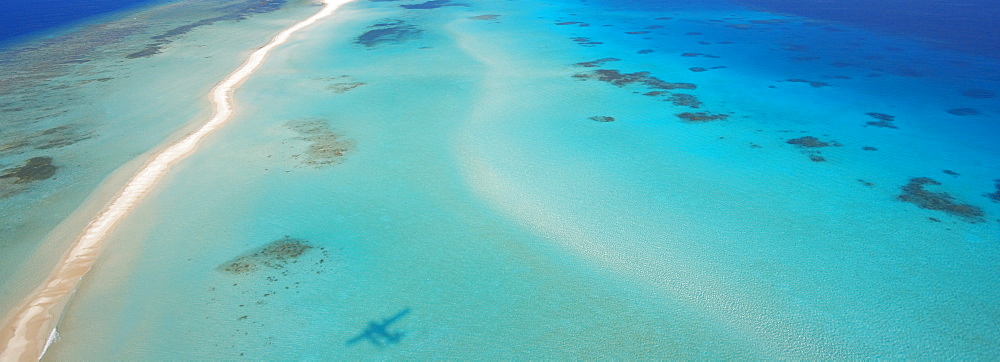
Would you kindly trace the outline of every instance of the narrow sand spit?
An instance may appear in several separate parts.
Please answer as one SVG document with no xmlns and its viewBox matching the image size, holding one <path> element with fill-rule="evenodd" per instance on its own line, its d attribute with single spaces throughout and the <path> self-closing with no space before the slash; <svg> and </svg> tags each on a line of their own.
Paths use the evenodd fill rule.
<svg viewBox="0 0 1000 362">
<path fill-rule="evenodd" d="M 24 361 L 40 359 L 56 335 L 55 328 L 66 305 L 83 277 L 91 268 L 102 248 L 106 236 L 142 199 L 169 170 L 170 166 L 192 153 L 205 136 L 222 126 L 231 119 L 233 112 L 232 92 L 260 66 L 270 51 L 287 41 L 291 34 L 333 13 L 338 7 L 352 0 L 322 0 L 324 7 L 312 16 L 284 30 L 273 38 L 271 42 L 252 53 L 243 64 L 215 87 L 211 93 L 215 111 L 213 117 L 198 129 L 160 152 L 129 181 L 106 208 L 88 224 L 71 249 L 59 263 L 45 282 L 37 289 L 17 308 L 8 315 L 0 332 L 0 361 Z"/>
</svg>

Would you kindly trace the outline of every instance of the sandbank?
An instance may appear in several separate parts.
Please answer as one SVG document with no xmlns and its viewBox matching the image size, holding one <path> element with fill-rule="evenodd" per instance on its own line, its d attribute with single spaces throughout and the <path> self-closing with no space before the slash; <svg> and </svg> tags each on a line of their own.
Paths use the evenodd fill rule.
<svg viewBox="0 0 1000 362">
<path fill-rule="evenodd" d="M 106 237 L 131 211 L 169 170 L 171 166 L 195 151 L 199 143 L 210 133 L 226 124 L 232 117 L 234 110 L 232 97 L 233 91 L 247 79 L 263 62 L 270 51 L 287 41 L 293 33 L 317 21 L 334 13 L 336 9 L 351 0 L 322 0 L 323 8 L 310 17 L 280 32 L 266 45 L 253 52 L 243 64 L 211 90 L 211 101 L 214 106 L 214 115 L 198 129 L 160 151 L 125 184 L 112 200 L 85 228 L 71 248 L 59 262 L 47 279 L 5 318 L 5 322 L 0 329 L 0 361 L 39 360 L 56 335 L 56 327 L 62 312 L 84 276 L 92 267 L 102 249 Z"/>
</svg>

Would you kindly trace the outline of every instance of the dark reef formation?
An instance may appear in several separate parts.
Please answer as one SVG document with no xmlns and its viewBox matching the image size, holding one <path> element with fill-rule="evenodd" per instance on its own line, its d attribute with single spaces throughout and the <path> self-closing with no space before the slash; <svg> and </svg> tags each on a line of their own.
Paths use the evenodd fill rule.
<svg viewBox="0 0 1000 362">
<path fill-rule="evenodd" d="M 43 180 L 50 178 L 55 174 L 57 167 L 52 164 L 52 157 L 34 157 L 27 160 L 23 166 L 7 169 L 4 174 L 0 175 L 0 179 L 13 178 L 15 184 L 28 183 Z"/>
<path fill-rule="evenodd" d="M 766 19 L 762 20 L 751 20 L 748 22 L 754 24 L 769 25 L 773 25 L 784 24 L 792 22 L 791 20 L 787 19 Z"/>
<path fill-rule="evenodd" d="M 900 201 L 912 203 L 923 209 L 942 211 L 949 214 L 960 217 L 971 223 L 982 222 L 985 212 L 978 207 L 968 204 L 962 204 L 956 203 L 954 197 L 945 192 L 936 192 L 925 189 L 926 186 L 938 186 L 942 183 L 927 177 L 912 178 L 906 185 L 901 187 L 902 193 L 897 197 Z"/>
<path fill-rule="evenodd" d="M 803 137 L 787 140 L 786 143 L 798 146 L 804 148 L 815 148 L 828 147 L 832 144 L 819 140 L 818 138 L 811 136 L 805 136 Z"/>
<path fill-rule="evenodd" d="M 604 64 L 604 63 L 622 60 L 618 58 L 603 58 L 596 60 L 592 61 L 582 62 L 574 64 L 575 66 L 586 67 L 598 67 Z"/>
<path fill-rule="evenodd" d="M 830 84 L 823 82 L 806 80 L 804 79 L 788 79 L 785 81 L 796 83 L 806 83 L 815 88 L 819 88 L 823 87 L 830 86 Z"/>
<path fill-rule="evenodd" d="M 199 27 L 208 26 L 221 21 L 240 21 L 255 13 L 263 13 L 278 10 L 285 4 L 286 0 L 249 0 L 242 3 L 232 5 L 218 9 L 228 14 L 220 16 L 204 19 L 199 21 L 174 28 L 162 34 L 149 38 L 154 41 L 148 44 L 145 48 L 139 51 L 128 54 L 124 57 L 130 59 L 142 58 L 152 56 L 161 52 L 164 47 L 173 42 L 176 37 L 187 33 Z"/>
<path fill-rule="evenodd" d="M 700 108 L 702 102 L 698 98 L 694 96 L 689 94 L 676 93 L 670 95 L 666 100 L 677 106 L 683 106 L 693 108 Z"/>
<path fill-rule="evenodd" d="M 389 21 L 372 25 L 370 28 L 375 28 L 364 33 L 355 39 L 355 43 L 363 45 L 370 48 L 387 43 L 399 43 L 416 38 L 423 30 L 408 24 L 401 20 L 389 20 Z"/>
<path fill-rule="evenodd" d="M 695 57 L 714 58 L 720 58 L 722 57 L 707 54 L 690 52 L 688 53 L 682 53 L 681 56 L 686 57 Z"/>
<path fill-rule="evenodd" d="M 474 20 L 496 20 L 501 17 L 501 15 L 491 14 L 485 14 L 487 15 L 482 15 L 470 17 L 469 19 Z"/>
<path fill-rule="evenodd" d="M 709 70 L 722 69 L 727 67 L 725 66 L 717 66 L 708 68 L 700 67 L 693 67 L 689 68 L 690 71 L 695 72 L 704 72 Z"/>
<path fill-rule="evenodd" d="M 406 9 L 434 9 L 444 7 L 456 6 L 461 7 L 468 7 L 468 4 L 460 3 L 453 3 L 449 0 L 432 0 L 422 3 L 418 4 L 406 5 L 399 5 Z"/>
<path fill-rule="evenodd" d="M 287 294 L 294 300 L 298 298 L 295 294 L 311 294 L 330 285 L 322 282 L 326 273 L 333 272 L 345 265 L 341 247 L 329 251 L 327 246 L 286 235 L 257 248 L 248 251 L 214 268 L 218 275 L 206 279 L 218 281 L 208 288 L 204 304 L 217 312 L 205 316 L 205 321 L 221 327 L 229 327 L 231 332 L 213 345 L 221 350 L 232 341 L 253 338 L 253 342 L 268 345 L 274 336 L 267 336 L 268 331 L 286 327 L 280 324 L 269 325 L 276 315 L 289 312 L 286 300 L 274 300 L 278 295 Z M 230 351 L 234 358 L 244 359 L 248 353 L 234 349 Z M 306 314 L 299 317 L 309 318 Z"/>
<path fill-rule="evenodd" d="M 297 262 L 295 260 L 314 247 L 310 245 L 308 241 L 285 236 L 283 238 L 275 240 L 264 246 L 237 257 L 220 265 L 217 270 L 224 272 L 235 274 L 245 274 L 254 272 L 264 268 L 279 269 L 285 268 L 287 264 Z"/>
<path fill-rule="evenodd" d="M 578 44 L 583 46 L 590 47 L 594 47 L 592 46 L 603 44 L 603 42 L 592 41 L 590 38 L 582 37 L 574 37 L 570 39 L 572 40 Z"/>
<path fill-rule="evenodd" d="M 716 114 L 705 112 L 684 112 L 675 115 L 683 121 L 689 123 L 700 123 L 727 119 L 730 116 L 727 114 Z"/>
<path fill-rule="evenodd" d="M 875 121 L 870 121 L 866 123 L 866 127 L 871 126 L 883 128 L 897 129 L 898 128 L 894 123 L 895 117 L 887 114 L 874 112 L 870 112 L 865 114 L 877 120 Z"/>
<path fill-rule="evenodd" d="M 631 73 L 623 73 L 619 70 L 609 69 L 599 69 L 586 73 L 578 73 L 573 75 L 574 78 L 582 80 L 596 80 L 608 83 L 621 88 L 629 86 L 637 86 L 645 88 L 645 92 L 633 90 L 633 94 L 640 94 L 647 97 L 657 97 L 675 106 L 695 108 L 700 108 L 704 105 L 697 96 L 685 93 L 674 93 L 670 91 L 679 89 L 694 90 L 698 86 L 692 83 L 681 83 L 667 82 L 654 76 L 650 72 L 642 71 Z M 675 115 L 683 121 L 689 123 L 700 123 L 726 119 L 731 115 L 727 114 L 704 112 L 683 112 Z M 593 61 L 577 63 L 574 65 L 585 67 L 597 67 L 607 62 L 621 60 L 616 58 L 604 58 Z"/>
<path fill-rule="evenodd" d="M 345 82 L 341 83 L 335 83 L 328 86 L 327 89 L 339 94 L 339 93 L 343 93 L 354 89 L 360 86 L 366 85 L 366 83 L 358 82 Z"/>
<path fill-rule="evenodd" d="M 9 135 L 3 135 L 5 139 L 9 139 L 9 141 L 0 144 L 0 155 L 8 153 L 14 154 L 21 153 L 26 149 L 30 148 L 42 150 L 65 147 L 93 137 L 93 132 L 75 124 L 73 125 L 62 125 L 24 135 L 17 136 Z"/>
<path fill-rule="evenodd" d="M 29 189 L 34 182 L 45 180 L 54 176 L 57 170 L 56 166 L 52 165 L 52 157 L 34 157 L 25 161 L 24 165 L 7 169 L 0 175 L 0 198 L 7 198 L 25 191 Z"/>
<path fill-rule="evenodd" d="M 618 70 L 601 69 L 588 73 L 581 73 L 573 75 L 574 78 L 583 79 L 593 79 L 609 83 L 619 87 L 622 87 L 633 84 L 639 84 L 644 85 L 649 88 L 669 90 L 676 89 L 695 89 L 697 85 L 690 83 L 675 83 L 667 82 L 650 75 L 650 72 L 643 71 L 632 73 L 622 73 Z"/>
<path fill-rule="evenodd" d="M 990 199 L 994 202 L 1000 202 L 1000 179 L 996 179 L 994 180 L 995 184 L 995 190 L 997 190 L 993 193 L 989 193 L 983 195 Z"/>
<path fill-rule="evenodd" d="M 304 164 L 316 167 L 322 167 L 328 165 L 342 162 L 345 155 L 354 148 L 354 142 L 349 140 L 344 140 L 341 135 L 331 130 L 327 121 L 321 120 L 298 120 L 286 122 L 286 127 L 298 133 L 299 137 L 294 138 L 298 140 L 310 142 L 304 154 L 298 154 L 293 156 Z"/>
<path fill-rule="evenodd" d="M 611 122 L 615 121 L 615 117 L 605 116 L 594 116 L 589 118 L 591 120 L 599 122 Z"/>
<path fill-rule="evenodd" d="M 946 111 L 947 113 L 958 116 L 967 116 L 978 115 L 981 113 L 977 110 L 972 108 L 953 108 L 955 109 L 950 109 Z"/>
<path fill-rule="evenodd" d="M 815 149 L 827 147 L 839 147 L 843 145 L 835 141 L 826 142 L 812 136 L 805 136 L 785 141 L 788 144 L 794 145 L 802 150 L 802 153 L 807 155 L 812 162 L 824 162 L 826 161 L 825 157 L 821 156 L 821 152 Z"/>
</svg>

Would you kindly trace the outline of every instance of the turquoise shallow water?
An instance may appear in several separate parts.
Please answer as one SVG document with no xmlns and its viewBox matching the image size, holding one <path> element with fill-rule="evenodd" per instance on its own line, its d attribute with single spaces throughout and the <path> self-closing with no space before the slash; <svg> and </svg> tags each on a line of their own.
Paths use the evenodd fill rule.
<svg viewBox="0 0 1000 362">
<path fill-rule="evenodd" d="M 237 117 L 181 163 L 111 236 L 105 253 L 77 292 L 59 327 L 60 338 L 46 356 L 52 359 L 121 359 L 508 358 L 674 357 L 679 358 L 989 358 L 998 355 L 1000 205 L 990 198 L 999 177 L 997 136 L 996 61 L 929 48 L 908 40 L 839 25 L 702 2 L 682 2 L 656 12 L 571 1 L 542 3 L 472 2 L 425 9 L 416 2 L 357 2 L 301 33 L 273 53 L 262 68 L 236 92 Z M 137 154 L 206 112 L 202 101 L 212 79 L 221 78 L 246 50 L 315 9 L 300 3 L 286 11 L 203 27 L 175 51 L 146 58 L 180 73 L 217 39 L 243 39 L 203 76 L 182 78 L 165 71 L 144 83 L 184 88 L 162 96 L 164 110 L 188 109 L 171 124 L 154 122 L 132 149 Z M 375 343 L 353 340 L 368 324 L 401 315 Z M 139 101 L 112 99 L 93 103 L 113 110 L 134 109 Z M 152 77 L 152 68 L 136 70 L 136 77 Z M 135 154 L 125 154 L 106 165 L 121 164 Z"/>
<path fill-rule="evenodd" d="M 195 31 L 207 27 L 202 20 L 226 16 L 251 18 L 243 1 L 223 2 L 174 2 L 116 13 L 49 31 L 32 40 L 5 48 L 0 55 L 0 111 L 4 125 L 0 131 L 0 163 L 4 175 L 15 174 L 33 159 L 47 160 L 54 172 L 25 177 L 15 176 L 0 179 L 0 276 L 0 310 L 10 310 L 26 292 L 37 286 L 75 236 L 111 194 L 92 192 L 103 182 L 107 189 L 116 190 L 158 144 L 176 139 L 193 118 L 206 118 L 210 111 L 204 94 L 271 34 L 314 11 L 313 5 L 298 3 L 270 13 L 253 13 L 253 26 L 233 28 L 241 21 L 215 21 L 211 38 Z M 160 44 L 160 53 L 156 57 L 128 56 L 148 48 L 150 44 Z M 90 197 L 96 207 L 80 206 Z M 224 43 L 217 42 L 216 36 L 232 39 Z"/>
</svg>

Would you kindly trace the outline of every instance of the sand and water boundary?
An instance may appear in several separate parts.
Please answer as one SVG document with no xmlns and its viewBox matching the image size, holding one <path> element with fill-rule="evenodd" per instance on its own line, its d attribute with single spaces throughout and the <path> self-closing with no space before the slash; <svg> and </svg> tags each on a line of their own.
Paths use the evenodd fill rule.
<svg viewBox="0 0 1000 362">
<path fill-rule="evenodd" d="M 113 196 L 101 199 L 111 201 L 86 225 L 69 250 L 59 261 L 46 280 L 17 307 L 8 314 L 0 330 L 0 361 L 39 360 L 56 336 L 56 327 L 63 311 L 85 275 L 92 267 L 103 248 L 105 238 L 131 211 L 169 170 L 171 166 L 195 151 L 199 143 L 210 133 L 226 124 L 234 114 L 233 93 L 265 60 L 269 52 L 287 41 L 292 34 L 335 12 L 338 8 L 352 0 L 321 0 L 324 6 L 314 15 L 283 30 L 272 38 L 270 42 L 253 52 L 242 65 L 215 86 L 210 93 L 214 111 L 212 118 L 195 130 L 152 156 Z M 104 195 L 111 193 L 100 189 L 94 192 Z"/>
</svg>

